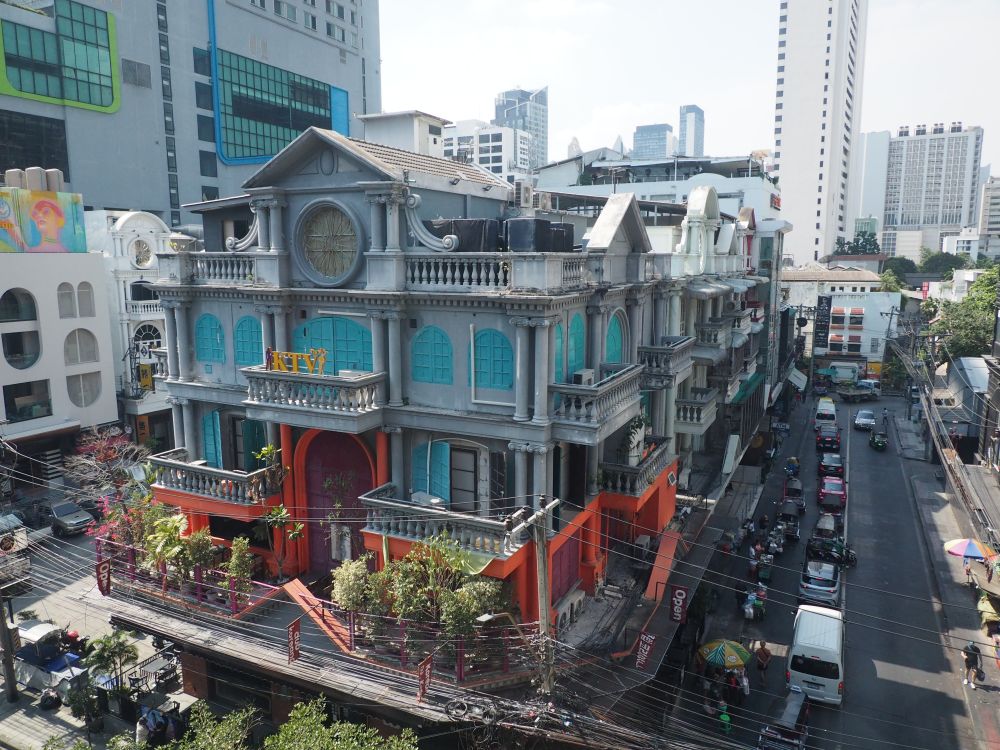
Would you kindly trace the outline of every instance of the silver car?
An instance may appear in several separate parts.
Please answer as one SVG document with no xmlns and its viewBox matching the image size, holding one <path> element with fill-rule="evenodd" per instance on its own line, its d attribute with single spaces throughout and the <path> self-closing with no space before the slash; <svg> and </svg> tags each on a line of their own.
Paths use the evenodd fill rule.
<svg viewBox="0 0 1000 750">
<path fill-rule="evenodd" d="M 840 601 L 841 587 L 840 568 L 835 564 L 821 560 L 807 560 L 804 566 L 799 586 L 799 602 L 812 602 L 837 607 Z"/>
<path fill-rule="evenodd" d="M 854 424 L 855 429 L 870 431 L 873 429 L 876 424 L 876 418 L 874 410 L 863 409 L 858 411 L 855 417 Z"/>
</svg>

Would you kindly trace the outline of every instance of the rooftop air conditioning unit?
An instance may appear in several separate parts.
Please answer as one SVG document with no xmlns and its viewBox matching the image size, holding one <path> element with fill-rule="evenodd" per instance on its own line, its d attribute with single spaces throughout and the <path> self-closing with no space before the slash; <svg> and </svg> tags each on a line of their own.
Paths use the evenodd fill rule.
<svg viewBox="0 0 1000 750">
<path fill-rule="evenodd" d="M 533 203 L 533 207 L 539 210 L 546 211 L 551 211 L 552 207 L 551 194 L 547 192 L 534 192 L 532 201 Z"/>
<path fill-rule="evenodd" d="M 533 203 L 534 191 L 531 184 L 523 180 L 519 180 L 514 182 L 514 204 L 520 208 L 533 208 Z"/>
<path fill-rule="evenodd" d="M 592 386 L 594 383 L 594 369 L 582 369 L 573 373 L 572 379 L 573 385 L 585 385 Z"/>
</svg>

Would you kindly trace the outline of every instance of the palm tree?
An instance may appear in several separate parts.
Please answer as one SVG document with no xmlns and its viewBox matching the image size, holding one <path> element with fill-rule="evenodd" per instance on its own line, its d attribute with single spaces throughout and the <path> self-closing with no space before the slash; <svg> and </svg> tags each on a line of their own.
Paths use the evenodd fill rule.
<svg viewBox="0 0 1000 750">
<path fill-rule="evenodd" d="M 128 691 L 124 678 L 124 674 L 128 667 L 138 662 L 138 650 L 135 644 L 127 639 L 124 631 L 114 631 L 96 639 L 92 643 L 93 650 L 88 659 L 89 666 L 93 672 L 107 674 L 112 677 L 117 690 L 124 692 Z"/>
<path fill-rule="evenodd" d="M 190 572 L 191 564 L 188 545 L 183 535 L 187 528 L 187 519 L 182 513 L 156 520 L 152 530 L 143 541 L 148 558 L 148 566 L 155 571 L 160 571 L 163 576 L 162 584 L 163 592 L 166 593 L 167 577 L 165 567 L 173 563 L 182 589 Z"/>
</svg>

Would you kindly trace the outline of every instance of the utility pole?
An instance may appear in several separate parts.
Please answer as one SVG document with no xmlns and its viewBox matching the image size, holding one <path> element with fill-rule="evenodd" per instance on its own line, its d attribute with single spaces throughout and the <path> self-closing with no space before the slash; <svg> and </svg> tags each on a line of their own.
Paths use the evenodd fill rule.
<svg viewBox="0 0 1000 750">
<path fill-rule="evenodd" d="M 5 694 L 8 702 L 12 703 L 19 700 L 14 663 L 14 649 L 13 636 L 7 614 L 8 597 L 0 591 L 0 630 L 0 646 L 2 646 L 2 660 Z"/>
</svg>

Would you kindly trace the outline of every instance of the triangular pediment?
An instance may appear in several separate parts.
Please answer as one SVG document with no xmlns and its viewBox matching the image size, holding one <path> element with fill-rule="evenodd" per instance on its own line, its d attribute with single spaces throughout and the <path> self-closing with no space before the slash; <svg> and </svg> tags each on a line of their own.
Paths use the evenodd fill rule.
<svg viewBox="0 0 1000 750">
<path fill-rule="evenodd" d="M 650 243 L 634 193 L 618 193 L 609 197 L 589 234 L 590 238 L 587 247 L 589 252 L 605 252 L 610 254 L 639 253 L 648 253 L 652 251 Z"/>
</svg>

